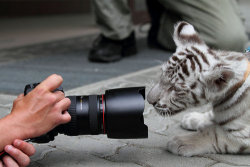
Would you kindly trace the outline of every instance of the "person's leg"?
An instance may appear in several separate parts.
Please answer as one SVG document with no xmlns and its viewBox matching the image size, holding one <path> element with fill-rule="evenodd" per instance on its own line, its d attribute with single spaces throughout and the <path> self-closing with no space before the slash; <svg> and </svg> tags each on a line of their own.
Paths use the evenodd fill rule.
<svg viewBox="0 0 250 167">
<path fill-rule="evenodd" d="M 176 1 L 168 0 L 158 0 L 164 6 L 166 10 L 164 14 L 161 19 L 161 24 L 160 29 L 158 35 L 158 39 L 160 43 L 169 49 L 174 49 L 173 46 L 172 34 L 173 32 L 173 24 L 177 21 L 184 20 L 188 22 L 193 25 L 197 30 L 202 38 L 207 44 L 213 48 L 229 50 L 242 51 L 247 40 L 244 26 L 237 10 L 237 5 L 236 1 L 232 0 L 215 0 L 211 1 L 205 0 L 180 0 Z"/>
<path fill-rule="evenodd" d="M 137 53 L 135 35 L 133 28 L 132 20 L 127 0 L 93 0 L 93 5 L 97 23 L 100 28 L 101 33 L 98 37 L 94 42 L 92 47 L 89 53 L 89 60 L 97 62 L 110 62 L 117 61 L 126 56 L 129 56 Z"/>
<path fill-rule="evenodd" d="M 148 33 L 147 40 L 148 47 L 153 48 L 160 49 L 164 49 L 164 47 L 160 45 L 157 39 L 157 35 L 160 27 L 160 23 L 161 17 L 163 13 L 165 10 L 163 6 L 156 0 L 146 0 L 147 9 L 150 17 L 151 23 L 150 29 Z"/>
<path fill-rule="evenodd" d="M 166 50 L 173 51 L 176 49 L 176 46 L 173 40 L 174 25 L 179 21 L 184 20 L 179 17 L 179 16 L 174 13 L 170 11 L 167 11 L 165 10 L 161 17 L 160 26 L 157 36 L 157 41 L 161 44 L 159 45 L 163 46 Z"/>
<path fill-rule="evenodd" d="M 127 0 L 93 0 L 93 6 L 97 24 L 100 28 L 102 34 L 106 37 L 110 39 L 117 40 L 122 40 L 129 36 L 132 32 L 133 31 L 133 27 L 131 15 Z"/>
</svg>

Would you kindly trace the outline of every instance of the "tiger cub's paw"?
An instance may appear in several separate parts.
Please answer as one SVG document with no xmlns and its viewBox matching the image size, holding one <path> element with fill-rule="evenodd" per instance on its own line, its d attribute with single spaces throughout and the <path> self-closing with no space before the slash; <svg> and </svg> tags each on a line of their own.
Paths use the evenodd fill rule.
<svg viewBox="0 0 250 167">
<path fill-rule="evenodd" d="M 195 148 L 195 143 L 192 143 L 192 141 L 186 141 L 184 136 L 184 139 L 183 136 L 177 136 L 172 139 L 167 143 L 167 147 L 168 151 L 174 154 L 185 156 L 189 157 L 190 156 L 196 155 Z"/>
<path fill-rule="evenodd" d="M 193 113 L 189 113 L 185 115 L 184 116 L 182 119 L 181 123 L 181 127 L 188 130 L 199 130 L 212 124 L 212 123 L 210 119 L 209 114 L 207 111 L 206 113 L 192 112 Z"/>
</svg>

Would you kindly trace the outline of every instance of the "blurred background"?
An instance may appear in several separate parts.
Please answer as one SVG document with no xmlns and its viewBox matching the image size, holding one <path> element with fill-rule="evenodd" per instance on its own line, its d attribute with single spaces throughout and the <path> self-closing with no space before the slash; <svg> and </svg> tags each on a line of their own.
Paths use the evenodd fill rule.
<svg viewBox="0 0 250 167">
<path fill-rule="evenodd" d="M 91 0 L 0 0 L 0 94 L 21 94 L 26 83 L 39 82 L 52 73 L 56 73 L 62 75 L 64 79 L 63 86 L 66 90 L 99 81 L 162 64 L 168 57 L 172 53 L 148 48 L 145 39 L 150 25 L 150 21 L 144 0 L 127 0 L 131 9 L 133 21 L 135 25 L 138 49 L 138 54 L 118 62 L 106 64 L 89 62 L 87 58 L 89 50 L 93 41 L 100 32 L 96 24 L 91 3 Z M 238 0 L 241 13 L 245 18 L 245 27 L 250 34 L 250 0 Z"/>
</svg>

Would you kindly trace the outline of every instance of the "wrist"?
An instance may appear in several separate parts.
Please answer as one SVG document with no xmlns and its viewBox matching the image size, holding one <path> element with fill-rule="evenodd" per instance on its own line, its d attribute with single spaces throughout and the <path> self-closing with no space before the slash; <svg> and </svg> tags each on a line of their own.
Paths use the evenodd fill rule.
<svg viewBox="0 0 250 167">
<path fill-rule="evenodd" d="M 16 129 L 13 125 L 13 122 L 10 116 L 9 115 L 5 117 L 0 120 L 0 135 L 1 133 L 0 138 L 0 151 L 2 151 L 6 145 L 11 144 L 12 144 L 12 143 L 15 139 L 20 138 L 22 137 L 20 132 L 17 127 Z"/>
<path fill-rule="evenodd" d="M 8 132 L 8 135 L 12 137 L 14 139 L 19 139 L 24 140 L 28 138 L 29 138 L 29 137 L 31 130 L 32 129 L 28 129 L 20 122 L 18 121 L 20 121 L 17 117 L 12 114 L 11 114 L 7 115 L 7 116 L 3 118 L 3 126 L 5 127 L 6 135 Z"/>
</svg>

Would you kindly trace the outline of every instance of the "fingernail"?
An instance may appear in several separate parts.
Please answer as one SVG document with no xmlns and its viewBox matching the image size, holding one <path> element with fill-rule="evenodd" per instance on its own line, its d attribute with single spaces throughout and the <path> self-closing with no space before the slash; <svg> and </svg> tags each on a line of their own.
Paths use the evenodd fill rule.
<svg viewBox="0 0 250 167">
<path fill-rule="evenodd" d="M 16 146 L 20 146 L 21 142 L 22 141 L 16 140 L 15 143 Z"/>
<path fill-rule="evenodd" d="M 7 145 L 9 146 L 6 146 L 6 152 L 8 152 L 12 151 L 13 147 L 11 145 Z"/>
</svg>

